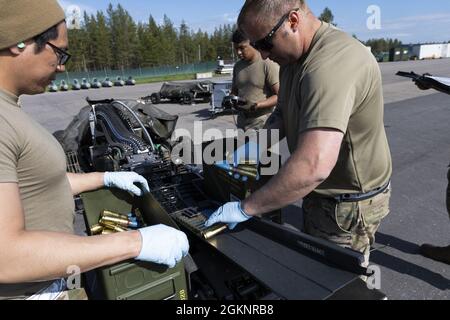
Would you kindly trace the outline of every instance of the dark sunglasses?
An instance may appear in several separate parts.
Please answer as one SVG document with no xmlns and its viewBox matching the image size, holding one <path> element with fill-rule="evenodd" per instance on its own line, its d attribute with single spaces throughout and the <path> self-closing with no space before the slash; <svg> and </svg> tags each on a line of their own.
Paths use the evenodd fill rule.
<svg viewBox="0 0 450 320">
<path fill-rule="evenodd" d="M 70 60 L 71 56 L 69 53 L 62 49 L 56 46 L 49 42 L 46 43 L 55 51 L 55 53 L 58 57 L 58 65 L 62 66 L 64 65 Z"/>
<path fill-rule="evenodd" d="M 277 24 L 268 34 L 266 37 L 255 42 L 251 43 L 251 44 L 256 50 L 261 51 L 270 52 L 273 48 L 274 47 L 273 42 L 273 38 L 276 33 L 280 28 L 291 13 L 291 12 L 300 10 L 300 8 L 296 8 L 296 9 L 290 11 L 281 17 L 280 21 Z"/>
</svg>

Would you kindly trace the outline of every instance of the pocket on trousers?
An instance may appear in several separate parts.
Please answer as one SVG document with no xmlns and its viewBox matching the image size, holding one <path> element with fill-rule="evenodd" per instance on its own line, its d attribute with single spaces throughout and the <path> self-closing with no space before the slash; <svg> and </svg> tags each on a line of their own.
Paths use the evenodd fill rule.
<svg viewBox="0 0 450 320">
<path fill-rule="evenodd" d="M 390 213 L 389 203 L 391 195 L 391 191 L 390 189 L 385 192 L 373 198 L 374 199 L 364 201 L 360 203 L 360 209 L 366 226 L 375 226 L 380 224 L 383 218 L 384 218 Z"/>
<path fill-rule="evenodd" d="M 342 231 L 346 233 L 350 233 L 354 230 L 358 223 L 358 208 L 357 203 L 349 202 L 341 202 L 336 207 L 335 214 L 335 218 L 337 225 Z"/>
</svg>

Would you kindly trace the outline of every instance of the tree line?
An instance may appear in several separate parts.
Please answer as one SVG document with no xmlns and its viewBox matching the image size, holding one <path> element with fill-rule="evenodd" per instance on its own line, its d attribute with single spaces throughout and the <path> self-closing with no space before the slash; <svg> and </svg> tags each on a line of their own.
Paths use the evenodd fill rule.
<svg viewBox="0 0 450 320">
<path fill-rule="evenodd" d="M 110 4 L 106 12 L 100 11 L 90 15 L 85 12 L 80 29 L 69 29 L 70 52 L 73 56 L 67 67 L 69 71 L 79 71 L 113 69 L 143 68 L 161 66 L 171 66 L 211 61 L 216 60 L 219 56 L 226 60 L 231 60 L 234 55 L 231 42 L 232 35 L 235 25 L 227 24 L 217 27 L 212 34 L 200 30 L 194 31 L 183 21 L 179 27 L 175 26 L 168 16 L 164 16 L 162 24 L 158 24 L 151 15 L 146 23 L 136 23 L 128 12 L 120 4 L 115 8 Z"/>
<path fill-rule="evenodd" d="M 232 60 L 234 56 L 231 40 L 232 34 L 236 26 L 232 24 L 221 25 L 211 34 L 201 30 L 194 31 L 183 20 L 179 27 L 175 26 L 168 16 L 164 15 L 162 23 L 158 24 L 151 14 L 147 22 L 136 23 L 128 12 L 120 4 L 115 8 L 111 3 L 106 12 L 98 11 L 94 14 L 84 13 L 83 22 L 79 29 L 69 29 L 70 52 L 74 55 L 67 67 L 69 71 L 80 71 L 115 70 L 164 66 L 170 66 L 213 61 L 220 57 L 225 60 Z M 400 46 L 402 42 L 396 39 L 371 39 L 362 43 L 371 47 L 374 54 L 388 51 L 392 48 Z M 319 17 L 322 20 L 336 25 L 332 11 L 327 6 Z"/>
</svg>

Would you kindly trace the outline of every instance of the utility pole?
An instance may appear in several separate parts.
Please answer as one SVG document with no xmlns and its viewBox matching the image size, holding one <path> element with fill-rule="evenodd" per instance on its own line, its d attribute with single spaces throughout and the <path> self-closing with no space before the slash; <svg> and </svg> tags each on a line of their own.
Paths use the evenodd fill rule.
<svg viewBox="0 0 450 320">
<path fill-rule="evenodd" d="M 198 47 L 199 51 L 198 49 L 199 54 L 198 59 L 199 57 L 199 62 L 201 62 L 201 46 L 199 43 Z"/>
</svg>

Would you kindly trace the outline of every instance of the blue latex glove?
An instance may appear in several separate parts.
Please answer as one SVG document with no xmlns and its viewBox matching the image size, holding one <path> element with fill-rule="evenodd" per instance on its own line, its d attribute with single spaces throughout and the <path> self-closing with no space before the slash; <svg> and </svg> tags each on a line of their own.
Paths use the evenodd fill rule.
<svg viewBox="0 0 450 320">
<path fill-rule="evenodd" d="M 189 244 L 186 235 L 182 232 L 170 227 L 163 225 L 157 225 L 141 229 L 139 231 L 142 237 L 142 248 L 140 254 L 135 260 L 151 262 L 168 266 L 169 268 L 173 268 L 181 261 L 183 257 L 187 255 L 189 251 Z"/>
<path fill-rule="evenodd" d="M 122 190 L 131 192 L 137 196 L 143 196 L 143 191 L 133 183 L 140 183 L 145 193 L 149 193 L 150 191 L 147 180 L 143 177 L 134 172 L 106 172 L 104 175 L 104 185 L 109 188 L 117 188 Z"/>
<path fill-rule="evenodd" d="M 220 208 L 214 213 L 210 217 L 205 224 L 205 227 L 209 227 L 215 224 L 220 223 L 224 223 L 228 224 L 228 229 L 232 230 L 240 223 L 244 222 L 252 218 L 252 217 L 248 215 L 242 210 L 240 202 L 230 202 Z"/>
</svg>

